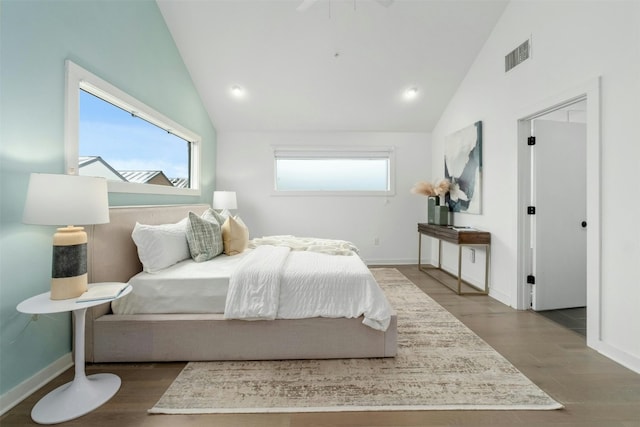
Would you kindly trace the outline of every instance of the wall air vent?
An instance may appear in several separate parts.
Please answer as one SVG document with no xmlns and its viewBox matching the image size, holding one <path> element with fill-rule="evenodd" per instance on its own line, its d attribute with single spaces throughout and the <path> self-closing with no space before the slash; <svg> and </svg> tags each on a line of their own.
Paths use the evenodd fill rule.
<svg viewBox="0 0 640 427">
<path fill-rule="evenodd" d="M 527 40 L 515 49 L 505 56 L 505 72 L 509 71 L 530 57 L 530 40 Z"/>
</svg>

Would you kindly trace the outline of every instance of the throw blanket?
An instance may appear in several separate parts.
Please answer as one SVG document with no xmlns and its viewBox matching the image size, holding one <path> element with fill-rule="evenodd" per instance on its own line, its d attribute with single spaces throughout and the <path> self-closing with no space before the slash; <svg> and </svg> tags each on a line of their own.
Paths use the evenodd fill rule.
<svg viewBox="0 0 640 427">
<path fill-rule="evenodd" d="M 296 251 L 310 251 L 335 255 L 352 255 L 358 253 L 358 249 L 353 243 L 343 240 L 327 239 L 304 237 L 300 237 L 289 235 L 277 235 L 251 239 L 249 243 L 249 248 L 255 248 L 262 245 L 283 246 Z"/>
<path fill-rule="evenodd" d="M 292 251 L 289 247 L 262 245 L 248 253 L 230 277 L 224 316 L 228 319 L 239 319 L 250 320 L 295 319 L 317 317 L 336 317 L 355 318 L 364 316 L 363 323 L 373 329 L 385 331 L 389 324 L 392 310 L 383 292 L 366 266 L 359 257 L 343 256 L 333 256 L 322 253 L 303 251 Z"/>
<path fill-rule="evenodd" d="M 280 291 L 281 271 L 291 249 L 284 247 L 260 246 L 248 254 L 230 277 L 225 309 L 225 318 L 232 319 L 259 320 L 257 319 L 271 320 L 275 319 L 278 311 Z"/>
</svg>

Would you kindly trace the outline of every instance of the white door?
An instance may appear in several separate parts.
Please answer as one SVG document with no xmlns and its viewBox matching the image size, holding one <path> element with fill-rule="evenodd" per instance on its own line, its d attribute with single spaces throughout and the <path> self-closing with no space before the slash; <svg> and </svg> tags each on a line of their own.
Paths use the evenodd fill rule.
<svg viewBox="0 0 640 427">
<path fill-rule="evenodd" d="M 532 294 L 532 309 L 537 310 L 545 310 L 586 306 L 586 204 L 586 124 L 543 120 L 533 120 L 534 134 L 537 142 L 533 148 L 533 200 L 535 208 L 535 215 L 533 219 L 533 266 L 535 281 Z"/>
</svg>

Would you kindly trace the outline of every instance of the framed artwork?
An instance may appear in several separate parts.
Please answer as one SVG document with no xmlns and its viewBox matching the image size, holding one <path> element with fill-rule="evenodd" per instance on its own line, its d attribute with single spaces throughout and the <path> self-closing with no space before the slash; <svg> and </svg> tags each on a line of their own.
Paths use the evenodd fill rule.
<svg viewBox="0 0 640 427">
<path fill-rule="evenodd" d="M 444 199 L 452 212 L 461 212 L 475 214 L 481 214 L 481 205 L 482 149 L 482 122 L 479 121 L 445 137 L 444 177 L 451 183 L 449 192 Z"/>
</svg>

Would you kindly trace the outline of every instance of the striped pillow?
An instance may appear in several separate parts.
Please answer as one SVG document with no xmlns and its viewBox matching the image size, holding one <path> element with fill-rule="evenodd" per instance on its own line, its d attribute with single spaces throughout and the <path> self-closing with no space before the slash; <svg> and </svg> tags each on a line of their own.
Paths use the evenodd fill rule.
<svg viewBox="0 0 640 427">
<path fill-rule="evenodd" d="M 226 219 L 226 217 L 220 214 L 214 210 L 210 208 L 208 210 L 203 213 L 201 217 L 206 220 L 212 222 L 216 222 L 221 226 L 223 225 Z"/>
<path fill-rule="evenodd" d="M 200 217 L 193 212 L 189 212 L 188 222 L 186 229 L 186 236 L 191 256 L 194 261 L 201 262 L 212 259 L 223 252 L 223 241 L 221 232 L 221 228 L 217 221 L 208 221 Z"/>
</svg>

